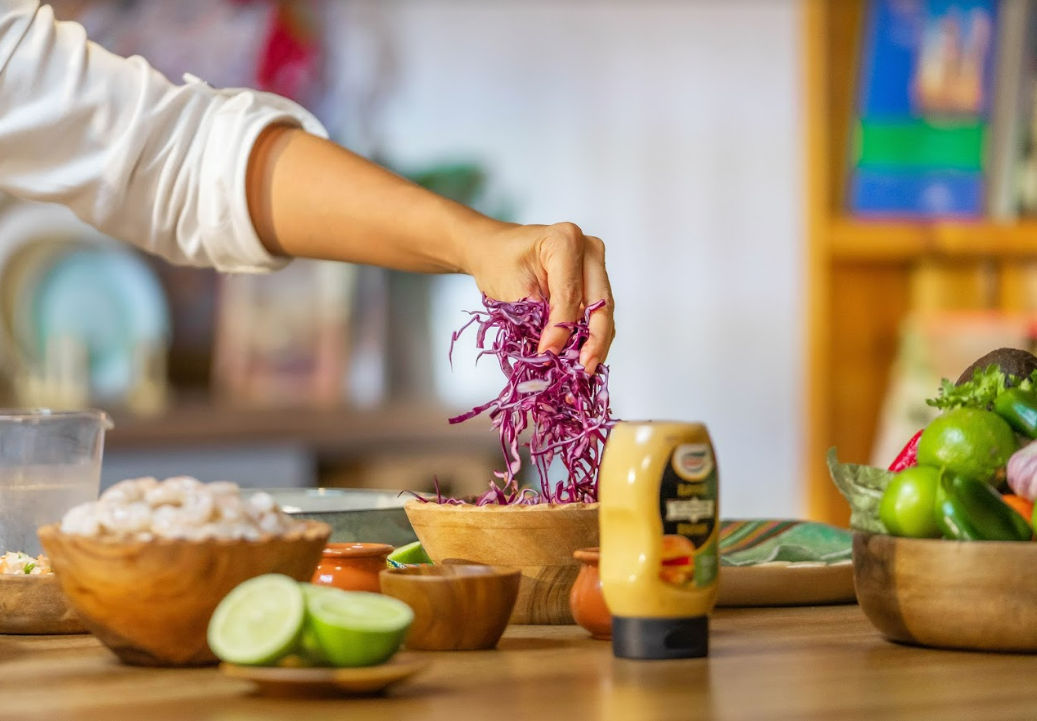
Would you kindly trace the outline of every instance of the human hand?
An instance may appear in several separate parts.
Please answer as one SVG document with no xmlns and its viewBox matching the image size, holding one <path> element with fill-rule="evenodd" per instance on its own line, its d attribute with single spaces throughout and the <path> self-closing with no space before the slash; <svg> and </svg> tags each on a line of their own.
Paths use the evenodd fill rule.
<svg viewBox="0 0 1037 721">
<path fill-rule="evenodd" d="M 592 313 L 589 320 L 590 335 L 581 350 L 580 361 L 590 374 L 605 360 L 614 336 L 614 302 L 604 260 L 604 243 L 597 237 L 586 235 L 573 223 L 559 223 L 551 225 L 519 225 L 501 224 L 472 236 L 465 250 L 467 268 L 483 293 L 496 300 L 513 301 L 528 297 L 547 300 L 550 305 L 549 319 L 541 338 L 539 352 L 551 351 L 560 354 L 571 332 L 556 324 L 576 321 L 588 306 L 600 300 L 605 300 L 604 306 Z"/>
</svg>

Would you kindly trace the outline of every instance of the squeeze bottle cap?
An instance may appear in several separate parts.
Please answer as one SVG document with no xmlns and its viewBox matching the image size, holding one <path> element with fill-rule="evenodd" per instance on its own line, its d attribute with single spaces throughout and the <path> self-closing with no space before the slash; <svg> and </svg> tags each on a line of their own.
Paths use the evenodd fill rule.
<svg viewBox="0 0 1037 721">
<path fill-rule="evenodd" d="M 681 618 L 638 618 L 614 616 L 612 620 L 612 642 L 614 655 L 619 658 L 642 659 L 671 659 L 704 657 L 708 655 L 708 616 Z"/>
</svg>

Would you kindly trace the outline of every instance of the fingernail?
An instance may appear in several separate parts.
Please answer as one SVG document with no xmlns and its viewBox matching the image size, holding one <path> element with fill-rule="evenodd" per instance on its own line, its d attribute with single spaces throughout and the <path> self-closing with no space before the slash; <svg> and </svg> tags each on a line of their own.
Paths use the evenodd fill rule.
<svg viewBox="0 0 1037 721">
<path fill-rule="evenodd" d="M 593 357 L 591 357 L 587 354 L 582 354 L 580 359 L 580 363 L 584 366 L 588 374 L 593 374 L 596 368 L 597 364 L 597 360 Z"/>
</svg>

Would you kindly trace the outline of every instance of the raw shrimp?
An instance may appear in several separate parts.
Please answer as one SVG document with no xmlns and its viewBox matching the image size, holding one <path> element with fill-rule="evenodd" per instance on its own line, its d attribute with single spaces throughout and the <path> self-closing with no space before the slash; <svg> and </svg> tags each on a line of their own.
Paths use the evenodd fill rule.
<svg viewBox="0 0 1037 721">
<path fill-rule="evenodd" d="M 286 516 L 268 493 L 258 492 L 245 500 L 236 484 L 224 481 L 205 484 L 191 477 L 179 476 L 160 481 L 149 477 L 122 481 L 108 489 L 96 502 L 84 504 L 71 509 L 62 520 L 62 531 L 78 535 L 132 537 L 142 541 L 157 538 L 194 540 L 217 538 L 254 540 L 269 535 L 289 534 L 301 528 L 303 524 Z"/>
</svg>

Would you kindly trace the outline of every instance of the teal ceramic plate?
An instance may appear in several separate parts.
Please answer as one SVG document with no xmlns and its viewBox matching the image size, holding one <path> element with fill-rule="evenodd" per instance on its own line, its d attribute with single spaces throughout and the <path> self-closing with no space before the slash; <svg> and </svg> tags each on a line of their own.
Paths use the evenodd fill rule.
<svg viewBox="0 0 1037 721">
<path fill-rule="evenodd" d="M 28 327 L 15 327 L 23 341 L 32 344 L 37 357 L 42 358 L 50 339 L 65 336 L 76 338 L 85 346 L 89 358 L 91 391 L 101 398 L 121 397 L 128 392 L 134 381 L 135 356 L 141 348 L 156 349 L 164 347 L 169 331 L 168 309 L 163 291 L 155 274 L 139 257 L 127 250 L 112 248 L 81 248 L 64 254 L 56 260 L 32 291 Z"/>
</svg>

